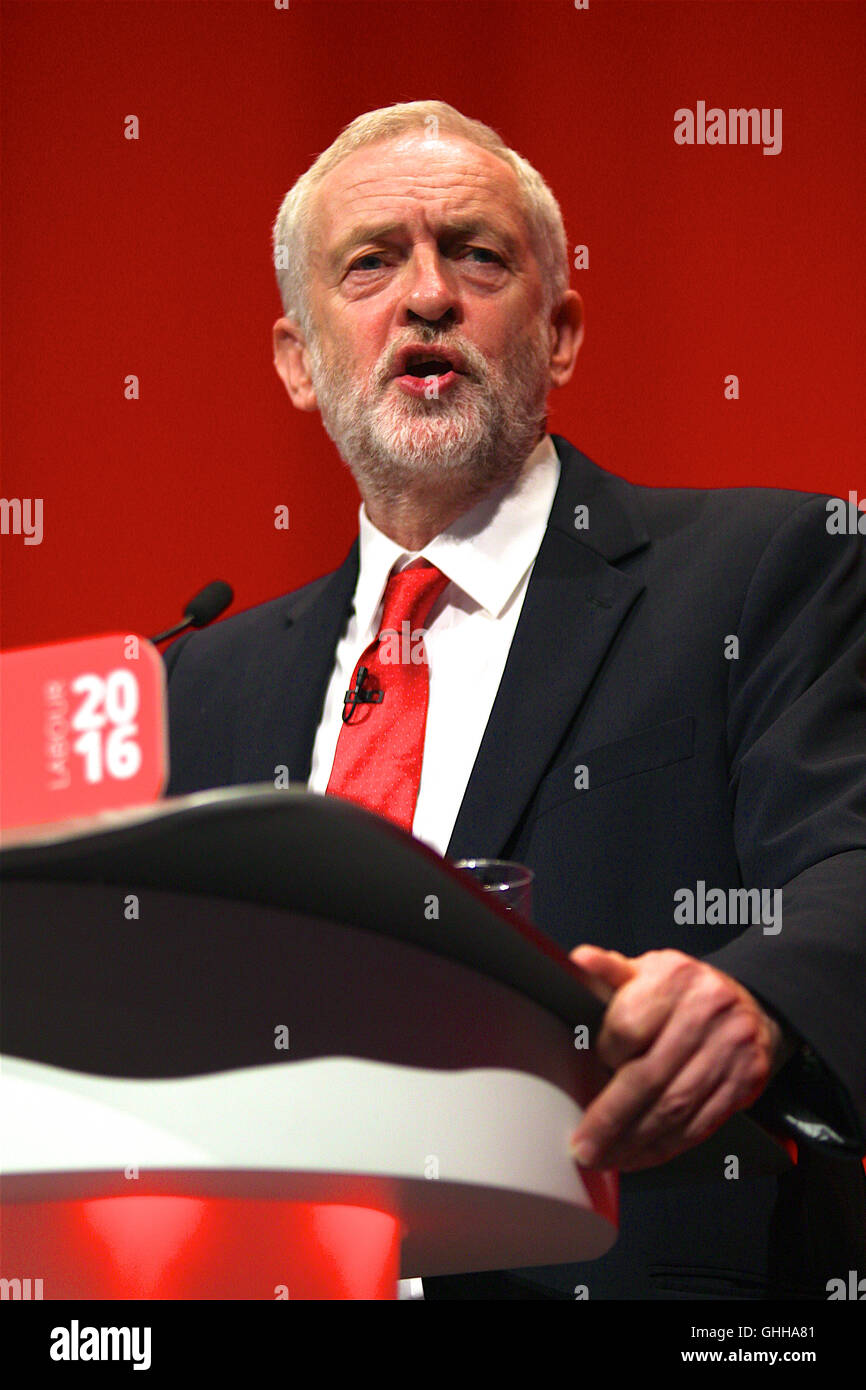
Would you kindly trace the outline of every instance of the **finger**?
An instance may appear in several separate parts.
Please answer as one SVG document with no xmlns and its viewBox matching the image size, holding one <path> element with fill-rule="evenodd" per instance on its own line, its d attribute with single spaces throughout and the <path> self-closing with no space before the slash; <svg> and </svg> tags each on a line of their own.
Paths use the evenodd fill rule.
<svg viewBox="0 0 866 1390">
<path fill-rule="evenodd" d="M 698 1051 L 674 1077 L 653 1105 L 613 1143 L 605 1155 L 605 1165 L 624 1171 L 632 1171 L 658 1163 L 701 1142 L 736 1109 L 740 1087 L 731 1079 L 728 1054 L 709 1044 Z"/>
<path fill-rule="evenodd" d="M 676 1000 L 672 991 L 660 987 L 651 979 L 639 978 L 626 983 L 611 997 L 593 1045 L 599 1058 L 613 1071 L 648 1051 L 663 1030 L 674 1010 Z"/>
<path fill-rule="evenodd" d="M 595 946 L 581 945 L 570 952 L 570 958 L 585 977 L 584 983 L 598 997 L 607 1002 L 615 991 L 634 977 L 636 970 L 631 961 L 619 952 L 607 951 Z"/>
<path fill-rule="evenodd" d="M 637 1171 L 669 1160 L 677 1155 L 701 1144 L 720 1128 L 740 1106 L 736 1103 L 733 1084 L 724 1080 L 679 1132 L 670 1134 L 659 1140 L 650 1148 L 637 1147 L 629 1153 L 623 1153 L 621 1161 L 617 1161 L 616 1165 L 621 1172 Z"/>
<path fill-rule="evenodd" d="M 743 1104 L 737 1097 L 736 1087 L 732 1081 L 724 1080 L 684 1129 L 683 1138 L 685 1144 L 690 1148 L 702 1142 L 717 1130 L 736 1111 L 743 1108 Z"/>
<path fill-rule="evenodd" d="M 648 1092 L 645 1082 L 634 1072 L 639 1063 L 626 1063 L 611 1079 L 586 1110 L 577 1129 L 571 1137 L 569 1149 L 571 1155 L 581 1167 L 604 1168 L 608 1166 L 607 1153 L 618 1139 L 622 1130 L 626 1128 L 652 1105 L 655 1096 Z"/>
<path fill-rule="evenodd" d="M 635 971 L 634 963 L 622 953 L 588 944 L 580 944 L 570 952 L 570 958 L 587 972 L 597 974 L 616 986 L 633 977 Z"/>
<path fill-rule="evenodd" d="M 594 1045 L 601 1059 L 614 1071 L 625 1062 L 646 1052 L 653 1046 L 674 1016 L 684 1023 L 692 1020 L 696 1029 L 691 1036 L 699 1039 L 703 1037 L 706 1023 L 728 1011 L 737 998 L 728 986 L 722 974 L 686 957 L 670 958 L 666 953 L 656 953 L 640 958 L 637 976 L 617 992 L 608 1007 Z"/>
<path fill-rule="evenodd" d="M 652 1047 L 640 1056 L 620 1065 L 609 1083 L 589 1106 L 572 1138 L 571 1153 L 583 1167 L 613 1167 L 613 1154 L 629 1139 L 629 1133 L 658 1101 L 701 1048 L 708 1033 L 714 1025 L 714 1018 L 701 1013 L 678 1011 L 671 1016 Z M 707 1067 L 707 1058 L 697 1064 L 697 1071 Z"/>
</svg>

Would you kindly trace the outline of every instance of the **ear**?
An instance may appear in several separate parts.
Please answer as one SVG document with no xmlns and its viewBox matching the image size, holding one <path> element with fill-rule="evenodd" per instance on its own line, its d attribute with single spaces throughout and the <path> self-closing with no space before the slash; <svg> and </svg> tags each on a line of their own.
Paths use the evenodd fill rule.
<svg viewBox="0 0 866 1390">
<path fill-rule="evenodd" d="M 300 410 L 313 411 L 317 409 L 317 400 L 311 377 L 309 355 L 304 336 L 298 324 L 288 318 L 284 317 L 277 320 L 273 328 L 274 366 L 287 391 L 293 405 Z"/>
<path fill-rule="evenodd" d="M 551 314 L 551 346 L 550 373 L 551 387 L 562 387 L 570 380 L 575 368 L 577 356 L 584 337 L 584 322 L 583 301 L 576 291 L 568 290 Z"/>
</svg>

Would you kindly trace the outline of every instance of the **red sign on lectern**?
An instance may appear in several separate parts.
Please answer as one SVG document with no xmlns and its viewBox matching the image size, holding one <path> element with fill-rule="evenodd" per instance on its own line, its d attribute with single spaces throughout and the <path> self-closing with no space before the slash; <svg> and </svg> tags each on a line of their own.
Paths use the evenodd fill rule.
<svg viewBox="0 0 866 1390">
<path fill-rule="evenodd" d="M 168 767 L 164 668 L 158 651 L 146 638 L 133 634 L 115 634 L 0 653 L 0 824 L 7 828 L 54 822 L 156 800 L 166 784 Z"/>
</svg>

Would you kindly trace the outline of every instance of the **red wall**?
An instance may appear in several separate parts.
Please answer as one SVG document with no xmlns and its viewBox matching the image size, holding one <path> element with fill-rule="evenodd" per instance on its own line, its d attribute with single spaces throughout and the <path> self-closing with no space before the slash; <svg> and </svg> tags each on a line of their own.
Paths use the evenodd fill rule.
<svg viewBox="0 0 866 1390">
<path fill-rule="evenodd" d="M 860 3 L 685 3 L 597 0 L 578 12 L 570 0 L 453 3 L 292 0 L 288 12 L 265 0 L 242 3 L 61 3 L 7 3 L 3 10 L 5 77 L 3 104 L 5 497 L 43 497 L 45 534 L 40 547 L 3 536 L 4 647 L 120 628 L 150 632 L 175 620 L 183 601 L 212 576 L 234 584 L 238 609 L 293 587 L 339 563 L 354 533 L 357 496 L 317 418 L 294 413 L 271 366 L 270 327 L 280 308 L 268 249 L 270 227 L 285 189 L 356 113 L 395 101 L 438 96 L 493 125 L 540 168 L 561 200 L 570 242 L 590 245 L 590 269 L 572 275 L 586 302 L 588 331 L 575 382 L 553 398 L 551 424 L 607 467 L 634 480 L 709 485 L 759 483 L 832 492 L 866 491 L 859 412 L 864 359 L 864 5 Z M 757 147 L 680 147 L 673 142 L 674 110 L 702 100 L 710 105 L 783 108 L 783 152 L 770 158 Z M 141 400 L 125 402 L 122 380 L 130 372 L 141 377 Z M 741 400 L 723 399 L 723 377 L 740 375 Z M 290 531 L 273 530 L 273 507 L 290 507 Z M 141 139 L 123 139 L 124 116 L 140 119 Z"/>
</svg>

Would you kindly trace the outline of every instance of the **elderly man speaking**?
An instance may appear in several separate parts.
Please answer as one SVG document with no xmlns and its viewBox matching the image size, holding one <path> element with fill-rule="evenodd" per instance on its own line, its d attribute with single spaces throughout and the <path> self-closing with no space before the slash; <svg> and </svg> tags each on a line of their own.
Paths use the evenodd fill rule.
<svg viewBox="0 0 866 1390">
<path fill-rule="evenodd" d="M 358 538 L 337 572 L 178 642 L 168 653 L 173 793 L 271 779 L 278 764 L 314 791 L 347 797 L 392 820 L 443 854 L 512 857 L 535 870 L 537 924 L 571 951 L 591 987 L 609 1001 L 596 1046 L 600 1086 L 572 1140 L 575 1163 L 623 1172 L 621 1239 L 596 1263 L 425 1280 L 427 1298 L 570 1298 L 581 1285 L 595 1298 L 826 1297 L 826 1283 L 863 1258 L 866 1212 L 860 1155 L 866 1145 L 866 552 L 862 538 L 828 526 L 828 498 L 772 489 L 659 489 L 628 484 L 547 430 L 546 399 L 572 377 L 583 334 L 581 297 L 569 287 L 566 239 L 558 203 L 540 175 L 489 128 L 437 100 L 397 105 L 357 117 L 286 194 L 273 233 L 284 315 L 274 326 L 275 366 L 293 405 L 320 417 L 361 492 Z M 800 1162 L 791 1174 L 684 1188 L 628 1179 L 701 1142 L 738 1109 L 753 1107 L 799 1137 Z M 346 715 L 346 692 L 375 693 L 386 670 L 392 696 L 356 725 Z M 413 657 L 386 668 L 383 638 L 408 631 Z M 772 901 L 772 914 L 742 910 Z"/>
</svg>

